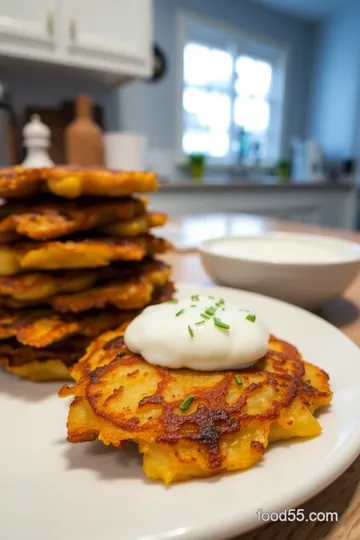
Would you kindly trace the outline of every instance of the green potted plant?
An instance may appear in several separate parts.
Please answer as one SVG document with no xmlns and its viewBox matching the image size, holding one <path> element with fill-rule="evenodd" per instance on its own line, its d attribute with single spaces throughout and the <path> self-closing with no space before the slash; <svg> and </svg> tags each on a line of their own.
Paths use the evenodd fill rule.
<svg viewBox="0 0 360 540">
<path fill-rule="evenodd" d="M 201 153 L 193 153 L 188 156 L 188 157 L 189 168 L 190 174 L 193 179 L 198 181 L 202 179 L 204 175 L 205 169 L 205 154 Z"/>
<path fill-rule="evenodd" d="M 280 158 L 277 163 L 276 165 L 275 172 L 277 178 L 282 181 L 287 181 L 290 179 L 291 169 L 291 162 L 289 159 L 285 158 Z"/>
</svg>

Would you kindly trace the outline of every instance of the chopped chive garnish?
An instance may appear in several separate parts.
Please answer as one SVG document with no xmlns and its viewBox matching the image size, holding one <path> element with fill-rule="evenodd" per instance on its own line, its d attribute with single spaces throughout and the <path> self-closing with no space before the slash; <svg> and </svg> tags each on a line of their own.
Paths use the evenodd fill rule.
<svg viewBox="0 0 360 540">
<path fill-rule="evenodd" d="M 200 321 L 195 323 L 196 326 L 200 326 L 204 324 L 205 324 L 206 321 L 204 320 Z"/>
<path fill-rule="evenodd" d="M 184 313 L 184 309 L 179 310 L 176 314 L 176 318 L 177 317 Z"/>
<path fill-rule="evenodd" d="M 193 396 L 189 396 L 184 400 L 182 402 L 179 406 L 179 409 L 182 411 L 186 411 L 191 405 L 194 400 L 194 398 Z"/>
<path fill-rule="evenodd" d="M 255 322 L 256 318 L 256 316 L 252 314 L 248 314 L 246 317 L 247 320 L 251 322 Z"/>
<path fill-rule="evenodd" d="M 209 319 L 210 317 L 204 313 L 200 313 L 202 314 L 200 316 L 205 319 Z"/>
<path fill-rule="evenodd" d="M 225 311 L 225 308 L 220 309 L 223 311 Z"/>
<path fill-rule="evenodd" d="M 170 299 L 166 302 L 171 303 L 178 303 L 178 299 L 174 298 L 172 299 Z"/>
<path fill-rule="evenodd" d="M 191 338 L 195 337 L 194 336 L 194 332 L 190 325 L 188 325 L 188 331 L 190 335 Z"/>
<path fill-rule="evenodd" d="M 208 298 L 212 299 L 216 299 L 215 298 L 214 296 L 210 296 L 209 294 Z"/>
<path fill-rule="evenodd" d="M 224 306 L 225 301 L 221 298 L 215 305 L 218 307 L 222 306 L 223 304 Z"/>
<path fill-rule="evenodd" d="M 218 327 L 224 329 L 230 329 L 230 325 L 229 325 L 225 323 L 219 319 L 218 318 L 214 318 L 214 324 Z"/>
<path fill-rule="evenodd" d="M 243 383 L 240 376 L 238 375 L 236 375 L 235 378 L 235 380 L 238 385 L 242 385 Z"/>
<path fill-rule="evenodd" d="M 191 298 L 192 301 L 199 301 L 199 295 L 192 295 Z"/>
<path fill-rule="evenodd" d="M 214 307 L 210 307 L 206 309 L 205 312 L 208 316 L 213 316 L 215 314 L 216 310 L 216 308 Z"/>
<path fill-rule="evenodd" d="M 190 307 L 196 307 L 196 305 L 195 304 L 191 304 Z"/>
</svg>

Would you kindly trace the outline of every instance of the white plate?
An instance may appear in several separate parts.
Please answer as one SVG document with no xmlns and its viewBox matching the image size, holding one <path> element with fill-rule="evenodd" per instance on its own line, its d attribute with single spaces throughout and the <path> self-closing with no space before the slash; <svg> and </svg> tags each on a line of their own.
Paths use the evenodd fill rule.
<svg viewBox="0 0 360 540">
<path fill-rule="evenodd" d="M 103 447 L 100 443 L 69 444 L 65 441 L 68 401 L 57 398 L 56 393 L 59 385 L 34 384 L 0 373 L 0 425 L 2 435 L 0 449 L 0 537 L 9 540 L 105 540 L 226 539 L 260 525 L 256 512 L 260 508 L 268 512 L 277 512 L 300 504 L 320 491 L 344 471 L 360 452 L 360 350 L 338 330 L 314 315 L 276 300 L 245 292 L 217 287 L 207 287 L 205 293 L 221 296 L 257 312 L 269 323 L 271 332 L 299 347 L 306 359 L 325 369 L 329 374 L 334 396 L 332 406 L 318 417 L 324 431 L 319 437 L 307 441 L 282 443 L 269 447 L 259 465 L 245 472 L 165 487 L 145 480 L 137 454 Z M 181 295 L 203 293 L 204 287 L 192 285 L 177 285 Z"/>
</svg>

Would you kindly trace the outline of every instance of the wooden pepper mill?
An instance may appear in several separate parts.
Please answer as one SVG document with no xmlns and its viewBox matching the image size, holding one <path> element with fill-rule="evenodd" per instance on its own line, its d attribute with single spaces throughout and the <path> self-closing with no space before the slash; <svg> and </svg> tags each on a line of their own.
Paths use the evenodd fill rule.
<svg viewBox="0 0 360 540">
<path fill-rule="evenodd" d="M 65 128 L 65 150 L 66 160 L 68 164 L 86 167 L 93 166 L 103 166 L 104 162 L 104 156 L 103 133 L 100 127 L 92 120 L 92 104 L 89 96 L 83 95 L 77 95 L 75 103 L 75 119 Z"/>
</svg>

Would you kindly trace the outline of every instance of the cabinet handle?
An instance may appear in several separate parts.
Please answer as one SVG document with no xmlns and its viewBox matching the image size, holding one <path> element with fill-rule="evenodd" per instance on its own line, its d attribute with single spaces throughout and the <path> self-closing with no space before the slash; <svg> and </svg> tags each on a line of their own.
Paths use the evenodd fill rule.
<svg viewBox="0 0 360 540">
<path fill-rule="evenodd" d="M 54 17 L 53 10 L 49 9 L 47 11 L 47 25 L 48 33 L 49 35 L 53 35 L 54 31 Z"/>
<path fill-rule="evenodd" d="M 76 19 L 73 17 L 71 17 L 69 26 L 69 30 L 70 38 L 73 40 L 77 39 L 76 38 Z"/>
</svg>

